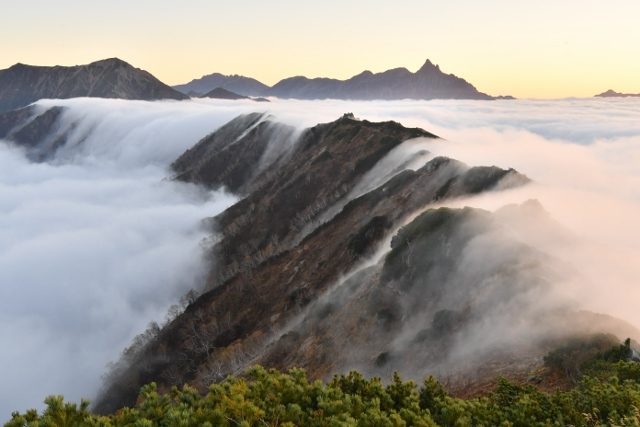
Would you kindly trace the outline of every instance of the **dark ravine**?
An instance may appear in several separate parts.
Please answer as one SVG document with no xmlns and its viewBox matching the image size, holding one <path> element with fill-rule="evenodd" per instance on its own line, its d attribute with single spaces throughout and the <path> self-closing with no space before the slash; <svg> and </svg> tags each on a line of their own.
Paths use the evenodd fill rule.
<svg viewBox="0 0 640 427">
<path fill-rule="evenodd" d="M 203 94 L 218 87 L 247 96 L 271 96 L 281 98 L 306 99 L 392 100 L 405 99 L 476 99 L 480 100 L 499 99 L 514 99 L 509 96 L 493 97 L 477 90 L 474 86 L 463 79 L 452 74 L 447 74 L 441 71 L 439 66 L 427 60 L 419 70 L 413 73 L 405 68 L 397 68 L 378 73 L 365 71 L 346 80 L 327 78 L 309 78 L 302 76 L 297 76 L 283 79 L 270 88 L 254 79 L 237 75 L 227 76 L 216 73 L 173 88 L 188 94 Z"/>
<path fill-rule="evenodd" d="M 314 313 L 324 297 L 344 276 L 370 258 L 401 225 L 430 203 L 498 188 L 525 184 L 529 180 L 515 171 L 491 167 L 469 167 L 455 160 L 442 157 L 433 158 L 417 170 L 399 171 L 382 185 L 344 202 L 365 175 L 392 150 L 407 140 L 422 138 L 438 141 L 435 136 L 423 130 L 406 128 L 395 122 L 374 123 L 357 119 L 348 114 L 334 122 L 319 125 L 299 132 L 262 114 L 252 114 L 237 118 L 200 142 L 176 161 L 173 166 L 178 178 L 215 188 L 224 185 L 245 198 L 211 221 L 212 231 L 219 236 L 209 254 L 212 265 L 203 293 L 185 311 L 156 335 L 133 357 L 128 358 L 114 371 L 94 410 L 107 413 L 132 402 L 141 384 L 156 380 L 162 389 L 185 381 L 201 387 L 232 372 L 238 372 L 256 361 L 272 366 L 285 366 L 289 361 L 307 367 L 314 377 L 321 378 L 347 367 L 344 360 L 335 357 L 340 345 L 349 345 L 347 338 L 352 327 L 329 309 L 323 316 L 334 316 L 338 323 L 327 333 L 325 322 L 309 322 L 304 313 Z M 377 297 L 385 295 L 387 284 L 367 280 L 365 287 L 380 294 L 367 304 L 380 305 L 349 317 L 350 322 L 374 310 L 369 320 L 391 325 L 394 314 Z M 302 231 L 341 201 L 345 206 L 334 215 L 320 221 L 310 230 Z M 382 276 L 375 266 L 353 277 L 371 279 Z M 360 297 L 351 294 L 346 300 L 356 304 Z M 309 350 L 321 344 L 323 351 Z M 295 349 L 288 346 L 287 341 L 299 347 Z M 355 334 L 354 343 L 363 337 Z M 315 343 L 305 347 L 308 339 Z"/>
<path fill-rule="evenodd" d="M 37 66 L 18 64 L 4 70 L 0 70 L 0 112 L 12 110 L 24 107 L 40 99 L 63 99 L 79 97 L 91 97 L 148 100 L 170 99 L 181 100 L 189 97 L 166 85 L 146 71 L 136 68 L 117 58 L 110 58 L 85 65 L 71 66 Z"/>
</svg>

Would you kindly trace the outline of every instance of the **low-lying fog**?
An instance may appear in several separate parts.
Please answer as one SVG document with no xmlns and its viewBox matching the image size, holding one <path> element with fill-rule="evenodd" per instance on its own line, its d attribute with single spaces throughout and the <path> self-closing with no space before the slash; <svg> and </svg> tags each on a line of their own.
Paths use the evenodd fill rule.
<svg viewBox="0 0 640 427">
<path fill-rule="evenodd" d="M 147 102 L 89 99 L 39 102 L 40 109 L 53 105 L 67 106 L 61 125 L 76 123 L 70 143 L 49 163 L 30 163 L 19 149 L 0 143 L 0 346 L 0 419 L 8 418 L 11 411 L 40 406 L 47 394 L 63 394 L 70 400 L 94 396 L 107 363 L 117 359 L 120 352 L 151 321 L 162 321 L 168 308 L 191 288 L 197 288 L 203 271 L 201 218 L 213 216 L 234 202 L 234 196 L 164 179 L 171 175 L 168 165 L 186 149 L 230 119 L 243 112 L 268 111 L 288 123 L 305 126 L 334 120 L 347 111 L 367 120 L 396 120 L 407 126 L 419 126 L 446 139 L 425 144 L 434 155 L 446 155 L 474 165 L 493 165 L 515 168 L 536 182 L 524 188 L 450 203 L 494 209 L 536 197 L 553 218 L 579 238 L 570 248 L 558 242 L 536 240 L 535 232 L 520 237 L 580 270 L 584 281 L 562 284 L 565 293 L 587 308 L 618 316 L 640 327 L 638 279 L 640 275 L 640 100 L 484 101 L 406 101 L 388 102 L 292 101 L 272 100 L 271 104 L 240 101 Z"/>
</svg>

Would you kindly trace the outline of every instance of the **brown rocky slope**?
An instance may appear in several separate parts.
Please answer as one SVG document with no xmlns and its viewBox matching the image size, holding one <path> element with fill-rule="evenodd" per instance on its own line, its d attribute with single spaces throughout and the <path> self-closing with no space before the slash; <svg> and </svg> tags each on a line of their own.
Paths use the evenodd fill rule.
<svg viewBox="0 0 640 427">
<path fill-rule="evenodd" d="M 533 202 L 495 214 L 475 209 L 430 208 L 430 204 L 473 194 L 527 184 L 528 179 L 516 171 L 490 167 L 471 167 L 447 157 L 431 158 L 422 150 L 403 150 L 426 139 L 432 143 L 446 143 L 424 130 L 406 128 L 395 122 L 371 123 L 348 114 L 337 120 L 300 131 L 261 113 L 239 116 L 189 150 L 172 164 L 177 178 L 214 188 L 224 186 L 244 198 L 209 222 L 214 243 L 208 253 L 211 268 L 201 295 L 163 329 L 149 331 L 137 348 L 130 349 L 111 374 L 94 410 L 107 413 L 134 402 L 140 386 L 154 380 L 161 389 L 188 382 L 204 389 L 210 383 L 257 363 L 280 368 L 304 366 L 314 378 L 327 378 L 331 374 L 353 368 L 385 377 L 395 370 L 417 377 L 432 372 L 457 384 L 494 377 L 501 373 L 523 374 L 540 365 L 543 352 L 567 336 L 582 332 L 593 316 L 576 312 L 547 298 L 553 278 L 564 273 L 554 260 L 524 243 L 506 237 L 502 230 L 509 216 L 523 214 L 547 220 L 540 206 Z M 406 167 L 414 158 L 425 159 L 414 170 Z M 384 164 L 395 155 L 398 161 Z"/>
</svg>

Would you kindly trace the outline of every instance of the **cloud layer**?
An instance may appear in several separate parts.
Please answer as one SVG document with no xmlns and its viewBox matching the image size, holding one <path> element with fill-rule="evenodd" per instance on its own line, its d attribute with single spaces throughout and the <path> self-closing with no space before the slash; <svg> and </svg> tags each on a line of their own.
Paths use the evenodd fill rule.
<svg viewBox="0 0 640 427">
<path fill-rule="evenodd" d="M 205 266 L 200 245 L 205 233 L 199 228 L 200 220 L 221 211 L 235 200 L 233 196 L 166 180 L 169 164 L 202 137 L 241 112 L 266 111 L 287 122 L 301 127 L 334 120 L 346 111 L 368 120 L 397 120 L 408 126 L 419 126 L 446 139 L 419 144 L 437 155 L 447 155 L 469 163 L 516 168 L 537 183 L 521 189 L 463 200 L 448 205 L 469 205 L 492 209 L 537 197 L 553 218 L 577 237 L 577 242 L 537 241 L 535 232 L 520 232 L 519 238 L 558 257 L 580 273 L 581 280 L 558 284 L 566 295 L 588 308 L 616 315 L 640 326 L 637 307 L 640 249 L 640 129 L 638 100 L 359 102 L 274 100 L 270 105 L 244 101 L 149 102 L 84 99 L 40 102 L 39 107 L 66 105 L 62 126 L 77 123 L 69 143 L 50 164 L 29 163 L 20 150 L 0 143 L 0 343 L 4 350 L 0 355 L 0 418 L 6 418 L 11 410 L 37 406 L 46 394 L 63 393 L 69 398 L 93 397 L 107 362 L 114 360 L 134 335 L 142 331 L 150 320 L 162 320 L 168 307 L 190 288 L 196 287 Z"/>
</svg>

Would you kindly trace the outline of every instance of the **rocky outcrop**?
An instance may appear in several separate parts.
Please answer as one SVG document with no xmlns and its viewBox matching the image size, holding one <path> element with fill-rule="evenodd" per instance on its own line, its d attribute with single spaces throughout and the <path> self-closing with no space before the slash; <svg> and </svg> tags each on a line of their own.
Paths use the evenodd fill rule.
<svg viewBox="0 0 640 427">
<path fill-rule="evenodd" d="M 0 112 L 12 110 L 26 106 L 40 99 L 62 99 L 78 97 L 91 97 L 147 100 L 170 99 L 187 99 L 187 96 L 162 83 L 148 72 L 135 68 L 129 64 L 117 58 L 112 58 L 83 65 L 67 67 L 61 66 L 48 67 L 17 64 L 5 70 L 0 70 Z"/>
<path fill-rule="evenodd" d="M 529 180 L 516 172 L 493 167 L 469 167 L 455 160 L 442 157 L 433 158 L 416 169 L 406 169 L 407 159 L 401 157 L 394 165 L 381 167 L 390 152 L 425 138 L 438 143 L 435 136 L 423 130 L 406 128 L 395 122 L 374 123 L 357 119 L 348 114 L 334 122 L 323 124 L 298 132 L 260 113 L 237 118 L 190 149 L 173 164 L 178 178 L 215 188 L 223 185 L 245 196 L 242 200 L 211 221 L 215 244 L 210 251 L 211 271 L 206 282 L 206 291 L 169 324 L 120 370 L 116 371 L 95 408 L 105 413 L 133 401 L 140 384 L 155 380 L 162 388 L 187 381 L 201 387 L 232 372 L 236 372 L 257 361 L 273 366 L 282 366 L 290 361 L 308 367 L 314 377 L 320 378 L 347 367 L 338 352 L 346 357 L 349 333 L 357 324 L 356 319 L 373 315 L 365 321 L 392 328 L 397 317 L 392 300 L 385 301 L 386 289 L 396 270 L 390 262 L 387 268 L 377 267 L 376 254 L 404 223 L 431 203 L 470 194 L 523 184 Z M 357 292 L 348 297 L 376 307 L 352 314 L 347 323 L 336 323 L 335 335 L 326 330 L 316 336 L 327 324 L 308 320 L 308 314 L 317 311 L 326 295 L 344 287 L 345 278 L 357 277 L 375 298 L 369 301 Z M 385 176 L 380 185 L 373 177 L 372 172 Z M 406 157 L 425 156 L 424 151 L 413 151 Z M 374 267 L 355 272 L 363 265 L 373 262 Z M 312 341 L 322 346 L 321 350 L 305 344 Z M 331 308 L 320 317 L 331 319 Z M 437 259 L 439 248 L 433 248 L 433 257 Z M 445 234 L 441 233 L 432 239 L 438 241 Z"/>
<path fill-rule="evenodd" d="M 494 99 L 494 97 L 478 91 L 473 85 L 455 75 L 442 72 L 438 66 L 428 61 L 414 74 L 405 68 L 397 68 L 378 73 L 365 71 L 346 80 L 326 78 L 309 78 L 301 76 L 286 78 L 280 81 L 271 88 L 255 80 L 240 76 L 226 76 L 214 74 L 175 88 L 186 93 L 193 92 L 202 94 L 217 87 L 249 96 L 272 96 L 282 98 L 307 99 L 393 100 L 402 99 L 479 99 L 483 100 Z M 500 97 L 500 99 L 514 99 L 509 96 Z"/>
</svg>

